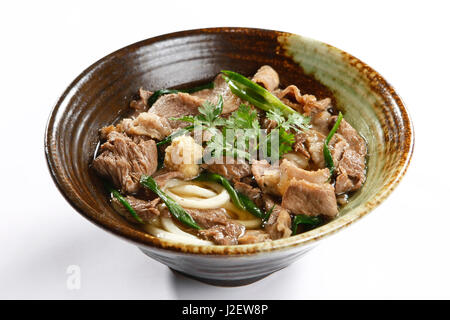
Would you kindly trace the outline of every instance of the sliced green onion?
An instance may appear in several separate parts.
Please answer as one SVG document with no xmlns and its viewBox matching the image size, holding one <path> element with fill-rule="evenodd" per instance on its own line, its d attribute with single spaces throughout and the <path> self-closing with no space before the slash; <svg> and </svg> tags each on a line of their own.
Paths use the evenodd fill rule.
<svg viewBox="0 0 450 320">
<path fill-rule="evenodd" d="M 157 146 L 162 145 L 167 143 L 171 143 L 176 137 L 181 136 L 188 132 L 192 131 L 194 129 L 194 125 L 191 125 L 176 131 L 162 140 L 156 143 Z"/>
<path fill-rule="evenodd" d="M 157 166 L 157 170 L 159 170 L 163 168 L 164 166 L 165 152 L 158 149 L 157 152 L 157 159 L 158 163 Z"/>
<path fill-rule="evenodd" d="M 322 221 L 320 217 L 312 217 L 305 215 L 300 214 L 295 216 L 292 223 L 292 229 L 294 236 L 297 232 L 297 229 L 299 224 L 303 224 L 310 225 L 314 227 L 320 224 Z"/>
<path fill-rule="evenodd" d="M 202 228 L 198 225 L 195 221 L 178 203 L 162 191 L 159 187 L 155 180 L 151 176 L 142 175 L 140 181 L 141 184 L 152 191 L 163 200 L 169 210 L 174 217 L 181 222 L 187 226 L 198 230 Z"/>
<path fill-rule="evenodd" d="M 257 207 L 255 203 L 245 195 L 235 190 L 229 181 L 224 177 L 218 174 L 207 172 L 203 172 L 201 175 L 194 180 L 201 181 L 215 182 L 220 184 L 226 189 L 230 196 L 232 203 L 237 207 L 242 210 L 247 211 L 257 217 L 262 219 L 266 216 L 262 210 L 258 207 Z"/>
<path fill-rule="evenodd" d="M 149 98 L 146 104 L 150 107 L 163 95 L 177 93 L 181 92 L 186 93 L 192 93 L 206 89 L 213 89 L 214 87 L 214 82 L 211 82 L 206 84 L 191 88 L 185 89 L 175 90 L 177 89 L 163 89 L 155 91 Z"/>
<path fill-rule="evenodd" d="M 181 89 L 178 91 L 182 92 L 187 93 L 192 93 L 207 89 L 213 89 L 214 87 L 214 82 L 210 82 L 208 83 L 191 88 L 185 89 Z"/>
<path fill-rule="evenodd" d="M 324 142 L 323 153 L 325 162 L 330 171 L 330 177 L 332 176 L 335 170 L 335 167 L 331 153 L 328 147 L 328 145 L 334 135 L 338 129 L 341 122 L 343 118 L 343 116 L 341 112 L 340 111 L 337 119 L 333 127 L 326 138 Z"/>
<path fill-rule="evenodd" d="M 239 192 L 237 192 L 238 196 L 245 208 L 245 210 L 249 212 L 255 216 L 264 220 L 266 215 L 264 213 L 259 207 L 257 207 L 255 203 L 245 195 Z"/>
<path fill-rule="evenodd" d="M 163 95 L 175 93 L 177 93 L 180 91 L 176 90 L 166 89 L 162 89 L 154 92 L 149 98 L 147 102 L 148 107 L 150 107 Z"/>
<path fill-rule="evenodd" d="M 242 202 L 240 197 L 238 193 L 232 186 L 230 182 L 224 177 L 218 174 L 207 172 L 203 172 L 194 180 L 201 181 L 215 182 L 220 184 L 226 189 L 230 196 L 231 200 L 238 208 L 242 210 L 246 210 L 245 206 Z"/>
<path fill-rule="evenodd" d="M 297 113 L 298 112 L 286 105 L 274 95 L 264 88 L 240 74 L 232 71 L 222 70 L 223 77 L 228 84 L 232 93 L 249 102 L 253 105 L 265 111 L 278 110 L 287 118 L 291 114 Z"/>
<path fill-rule="evenodd" d="M 264 221 L 268 221 L 276 205 L 275 202 L 272 207 L 267 211 L 263 219 Z"/>
<path fill-rule="evenodd" d="M 129 212 L 139 223 L 144 223 L 142 219 L 138 216 L 136 212 L 126 199 L 126 198 L 121 195 L 120 192 L 113 188 L 112 187 L 109 183 L 105 183 L 105 187 L 108 191 L 108 192 L 112 194 L 112 196 L 116 198 Z"/>
</svg>

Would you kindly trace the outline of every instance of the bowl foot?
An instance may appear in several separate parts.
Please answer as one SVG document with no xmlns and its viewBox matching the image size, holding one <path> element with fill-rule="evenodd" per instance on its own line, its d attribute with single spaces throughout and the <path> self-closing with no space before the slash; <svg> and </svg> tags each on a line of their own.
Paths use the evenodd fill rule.
<svg viewBox="0 0 450 320">
<path fill-rule="evenodd" d="M 251 278 L 235 280 L 228 280 L 212 279 L 197 277 L 187 274 L 169 267 L 170 270 L 175 273 L 175 274 L 184 276 L 188 278 L 196 280 L 210 285 L 226 287 L 233 287 L 249 285 L 250 284 L 258 281 L 272 274 L 273 273 L 264 274 L 266 275 Z"/>
</svg>

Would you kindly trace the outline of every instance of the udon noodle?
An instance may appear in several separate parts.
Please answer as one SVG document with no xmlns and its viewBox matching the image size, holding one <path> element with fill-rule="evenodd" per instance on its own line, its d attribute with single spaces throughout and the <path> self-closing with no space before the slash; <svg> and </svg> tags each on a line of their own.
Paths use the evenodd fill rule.
<svg viewBox="0 0 450 320">
<path fill-rule="evenodd" d="M 225 208 L 229 218 L 243 225 L 248 229 L 257 229 L 261 227 L 261 220 L 253 216 L 247 212 L 239 209 L 231 202 L 230 197 L 226 190 L 219 184 L 211 182 L 203 182 L 185 181 L 176 179 L 172 179 L 167 182 L 163 188 L 163 191 L 183 207 L 195 209 L 210 209 Z M 156 237 L 177 242 L 181 241 L 184 243 L 200 245 L 209 245 L 214 244 L 210 241 L 202 240 L 192 234 L 182 230 L 171 218 L 161 217 L 144 227 L 147 232 Z"/>
</svg>

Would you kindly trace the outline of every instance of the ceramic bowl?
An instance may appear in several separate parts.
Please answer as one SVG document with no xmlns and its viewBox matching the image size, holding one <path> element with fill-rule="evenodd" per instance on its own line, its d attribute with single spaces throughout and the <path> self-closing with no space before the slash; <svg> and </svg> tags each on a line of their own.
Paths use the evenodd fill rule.
<svg viewBox="0 0 450 320">
<path fill-rule="evenodd" d="M 398 95 L 383 77 L 360 60 L 330 45 L 294 34 L 267 30 L 243 28 L 212 28 L 179 32 L 148 39 L 123 48 L 94 63 L 74 80 L 59 99 L 49 118 L 45 139 L 45 151 L 51 175 L 62 194 L 79 213 L 100 227 L 135 244 L 147 255 L 177 271 L 210 283 L 225 285 L 238 285 L 252 282 L 287 266 L 299 258 L 325 237 L 343 229 L 370 212 L 391 193 L 406 172 L 413 150 L 413 128 L 409 114 Z M 100 180 L 90 167 L 99 138 L 98 129 L 113 122 L 127 112 L 128 105 L 141 86 L 149 90 L 187 86 L 211 80 L 223 68 L 251 76 L 264 63 L 273 66 L 280 75 L 281 85 L 295 84 L 305 93 L 315 94 L 318 98 L 332 97 L 334 104 L 344 113 L 345 117 L 368 141 L 368 167 L 366 183 L 350 200 L 335 220 L 314 230 L 288 238 L 259 244 L 232 246 L 198 246 L 161 240 L 143 232 L 121 218 L 111 207 Z"/>
</svg>

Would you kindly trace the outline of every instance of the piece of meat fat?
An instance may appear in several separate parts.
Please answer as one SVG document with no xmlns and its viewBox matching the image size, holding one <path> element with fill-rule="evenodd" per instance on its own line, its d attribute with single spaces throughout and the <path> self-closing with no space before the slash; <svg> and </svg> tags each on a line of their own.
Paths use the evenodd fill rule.
<svg viewBox="0 0 450 320">
<path fill-rule="evenodd" d="M 289 85 L 289 86 L 282 90 L 279 89 L 274 91 L 274 94 L 285 104 L 292 108 L 301 113 L 303 113 L 303 99 L 301 94 L 300 91 L 297 86 L 293 85 Z"/>
<path fill-rule="evenodd" d="M 153 139 L 161 140 L 170 135 L 173 130 L 170 125 L 168 120 L 153 113 L 144 112 L 141 113 L 134 119 L 129 118 L 123 119 L 121 123 L 119 123 L 118 127 L 129 136 L 144 136 L 149 137 Z"/>
<path fill-rule="evenodd" d="M 285 153 L 282 157 L 282 159 L 286 159 L 292 162 L 298 167 L 306 170 L 307 169 L 309 168 L 309 157 L 307 157 L 303 154 L 298 152 L 287 152 L 289 153 Z"/>
<path fill-rule="evenodd" d="M 361 137 L 357 131 L 343 118 L 336 133 L 341 135 L 348 143 L 351 149 L 352 149 L 362 156 L 366 156 L 367 152 L 367 148 L 365 140 Z M 336 122 L 337 116 L 333 116 L 331 119 L 331 123 L 333 124 Z"/>
<path fill-rule="evenodd" d="M 237 159 L 233 159 L 232 157 L 224 157 L 222 158 L 215 158 L 211 159 L 215 162 L 209 163 L 205 163 L 201 165 L 202 168 L 214 173 L 216 173 L 224 177 L 230 181 L 238 181 L 243 178 L 251 175 L 251 168 L 250 164 L 245 161 Z"/>
<path fill-rule="evenodd" d="M 130 102 L 130 108 L 135 109 L 135 114 L 134 112 L 133 117 L 138 115 L 142 112 L 146 111 L 148 106 L 147 103 L 148 100 L 153 93 L 153 92 L 140 88 L 139 91 L 139 98 L 138 100 L 134 100 Z"/>
<path fill-rule="evenodd" d="M 151 175 L 156 171 L 157 165 L 157 151 L 156 144 L 153 140 L 141 141 L 138 144 L 124 134 L 113 131 L 108 134 L 107 140 L 100 148 L 101 153 L 93 162 L 93 168 L 102 176 L 110 179 L 116 187 L 120 189 L 122 193 L 129 194 L 135 193 L 139 190 L 140 186 L 139 182 L 142 175 Z"/>
<path fill-rule="evenodd" d="M 264 195 L 265 211 L 267 212 L 272 211 L 267 221 L 264 226 L 265 231 L 269 234 L 270 238 L 273 240 L 289 237 L 292 233 L 291 226 L 292 223 L 290 214 L 286 209 L 276 203 L 270 196 Z"/>
<path fill-rule="evenodd" d="M 280 170 L 279 166 L 274 166 L 269 164 L 267 160 L 257 160 L 252 163 L 251 167 L 251 171 L 258 185 L 263 192 L 266 193 L 279 196 L 281 195 L 278 188 L 278 185 L 280 181 Z"/>
<path fill-rule="evenodd" d="M 311 117 L 311 121 L 310 122 L 313 129 L 320 132 L 326 136 L 327 136 L 330 130 L 330 125 L 332 117 L 332 115 L 327 111 L 319 111 L 321 112 L 314 113 L 309 117 Z"/>
<path fill-rule="evenodd" d="M 284 159 L 280 165 L 280 181 L 278 187 L 279 192 L 283 195 L 293 179 L 301 180 L 305 180 L 309 182 L 314 183 L 320 184 L 328 182 L 330 176 L 330 172 L 328 168 L 322 169 L 315 171 L 310 171 L 302 169 L 297 166 L 292 162 L 288 160 Z"/>
<path fill-rule="evenodd" d="M 260 67 L 255 74 L 252 79 L 252 81 L 262 86 L 266 89 L 271 92 L 278 88 L 280 82 L 278 73 L 277 73 L 271 66 L 265 65 L 261 67 Z"/>
<path fill-rule="evenodd" d="M 331 99 L 327 98 L 319 100 L 313 95 L 305 94 L 303 96 L 297 86 L 293 85 L 289 85 L 289 86 L 282 90 L 277 90 L 273 93 L 284 103 L 301 113 L 307 116 L 311 116 L 318 113 L 326 110 L 330 107 L 331 103 Z"/>
<path fill-rule="evenodd" d="M 295 137 L 295 141 L 292 147 L 292 148 L 294 152 L 302 154 L 306 159 L 309 159 L 311 157 L 305 145 L 306 139 L 306 135 L 303 131 L 301 132 L 296 134 Z"/>
<path fill-rule="evenodd" d="M 170 180 L 175 179 L 183 179 L 184 175 L 184 174 L 178 171 L 170 171 L 166 168 L 163 168 L 159 170 L 152 176 L 160 188 L 164 187 L 166 183 Z"/>
<path fill-rule="evenodd" d="M 366 142 L 350 124 L 344 119 L 340 123 L 337 133 L 331 142 L 332 147 L 331 151 L 336 168 L 337 174 L 335 186 L 335 190 L 336 194 L 341 194 L 358 190 L 365 181 L 366 177 L 365 164 L 365 158 L 367 154 L 367 149 Z M 332 119 L 332 123 L 336 122 L 337 117 L 335 115 Z"/>
<path fill-rule="evenodd" d="M 304 95 L 303 97 L 302 95 L 303 101 L 303 110 L 305 115 L 308 116 L 314 117 L 315 114 L 318 114 L 325 111 L 329 108 L 331 107 L 331 100 L 330 98 L 326 98 L 321 100 L 317 100 L 315 96 L 311 95 Z"/>
<path fill-rule="evenodd" d="M 262 193 L 260 189 L 256 187 L 252 187 L 252 186 L 246 183 L 238 181 L 234 183 L 234 186 L 235 190 L 243 194 L 249 198 L 251 200 L 260 208 L 262 208 L 263 204 L 262 197 Z"/>
<path fill-rule="evenodd" d="M 344 152 L 338 166 L 338 174 L 335 185 L 336 194 L 340 194 L 352 191 L 355 191 L 359 189 L 365 181 L 365 157 L 359 154 L 355 151 L 349 148 L 347 148 Z"/>
<path fill-rule="evenodd" d="M 331 217 L 335 217 L 338 212 L 335 191 L 332 185 L 327 183 L 318 184 L 309 182 L 304 180 L 294 180 L 290 184 L 282 198 L 282 206 L 294 214 L 302 214 L 310 216 L 314 216 L 323 215 Z"/>
<path fill-rule="evenodd" d="M 273 239 L 290 236 L 291 232 L 290 228 L 291 222 L 289 212 L 284 209 L 290 210 L 295 214 L 318 215 L 322 214 L 334 217 L 337 213 L 337 205 L 333 186 L 328 183 L 330 172 L 328 168 L 311 171 L 305 170 L 297 166 L 289 160 L 283 159 L 279 167 L 272 166 L 266 161 L 255 161 L 252 165 L 252 171 L 259 186 L 265 193 L 282 196 L 282 205 L 273 207 L 275 208 L 266 225 L 266 229 Z M 270 209 L 266 203 L 266 211 Z M 307 206 L 303 205 L 307 202 Z"/>
<path fill-rule="evenodd" d="M 185 209 L 192 217 L 203 229 L 198 231 L 198 234 L 201 238 L 212 241 L 216 244 L 223 245 L 231 245 L 238 244 L 238 239 L 244 234 L 245 230 L 244 226 L 229 219 L 226 213 L 226 210 L 222 208 L 216 209 Z"/>
<path fill-rule="evenodd" d="M 310 155 L 310 161 L 314 168 L 319 169 L 325 168 L 325 163 L 323 153 L 323 147 L 325 139 L 325 135 L 313 129 L 311 129 L 304 132 L 305 136 L 305 144 Z"/>
<path fill-rule="evenodd" d="M 200 164 L 203 153 L 203 149 L 201 145 L 197 144 L 191 136 L 184 135 L 174 138 L 171 143 L 165 150 L 164 165 L 170 170 L 181 172 L 183 175 L 184 179 L 191 179 L 197 176 L 200 172 Z"/>
<path fill-rule="evenodd" d="M 263 242 L 270 241 L 271 239 L 269 234 L 263 230 L 246 230 L 243 236 L 238 239 L 238 244 L 251 244 Z"/>
<path fill-rule="evenodd" d="M 205 89 L 191 94 L 191 95 L 212 103 L 215 104 L 218 102 L 219 96 L 222 96 L 223 102 L 223 107 L 222 114 L 230 113 L 236 110 L 243 102 L 240 98 L 233 94 L 225 80 L 223 78 L 221 74 L 216 76 L 214 83 L 214 89 Z"/>
<path fill-rule="evenodd" d="M 294 179 L 303 179 L 315 183 L 325 183 L 328 181 L 330 173 L 328 168 L 316 170 L 316 171 L 302 169 L 293 162 L 283 158 L 279 166 L 271 165 L 265 160 L 255 161 L 252 164 L 252 172 L 258 185 L 264 193 L 280 196 L 284 194 L 290 183 Z"/>
<path fill-rule="evenodd" d="M 177 118 L 185 116 L 198 114 L 198 108 L 206 101 L 186 93 L 175 93 L 161 96 L 147 112 L 135 112 L 131 118 L 125 118 L 116 125 L 111 125 L 100 129 L 101 138 L 105 139 L 110 132 L 115 131 L 121 133 L 125 133 L 131 137 L 148 137 L 153 139 L 162 140 L 173 132 L 188 125 L 188 122 L 170 120 L 172 117 Z M 146 98 L 149 93 L 149 91 L 140 91 L 142 101 Z M 143 102 L 139 102 L 140 107 L 143 111 L 142 106 Z M 135 102 L 134 106 L 138 107 Z"/>
<path fill-rule="evenodd" d="M 198 114 L 198 109 L 205 101 L 205 100 L 195 96 L 185 93 L 180 92 L 180 93 L 169 94 L 161 96 L 152 106 L 148 111 L 149 113 L 153 113 L 163 118 L 167 119 L 172 129 L 173 130 L 185 127 L 190 123 L 176 120 L 170 120 L 170 118 L 177 118 L 190 115 L 194 116 Z"/>
<path fill-rule="evenodd" d="M 345 150 L 347 150 L 349 146 L 348 142 L 339 134 L 337 132 L 333 137 L 329 144 L 329 149 L 331 153 L 333 161 L 334 164 L 338 165 L 340 160 L 341 160 Z"/>
<path fill-rule="evenodd" d="M 201 230 L 198 231 L 198 235 L 203 239 L 211 241 L 218 245 L 234 245 L 239 244 L 238 240 L 240 236 L 244 231 L 243 226 L 238 224 L 234 224 L 230 223 L 225 225 L 216 225 L 210 228 Z"/>
</svg>

